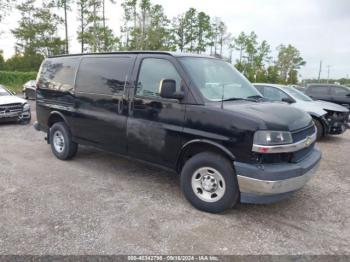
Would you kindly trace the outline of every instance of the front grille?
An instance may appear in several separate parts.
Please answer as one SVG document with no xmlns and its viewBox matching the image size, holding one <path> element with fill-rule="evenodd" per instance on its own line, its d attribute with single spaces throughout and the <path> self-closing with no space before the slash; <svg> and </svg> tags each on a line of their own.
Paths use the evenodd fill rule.
<svg viewBox="0 0 350 262">
<path fill-rule="evenodd" d="M 294 143 L 302 140 L 309 136 L 310 136 L 316 132 L 315 127 L 314 125 L 308 127 L 298 131 L 292 132 L 292 136 L 293 140 Z"/>
<path fill-rule="evenodd" d="M 0 112 L 21 112 L 22 110 L 22 104 L 20 103 L 14 103 L 12 104 L 0 105 Z"/>
<path fill-rule="evenodd" d="M 256 155 L 256 159 L 259 163 L 266 164 L 281 163 L 286 162 L 284 163 L 290 162 L 291 156 L 292 156 L 291 153 L 277 153 L 275 154 L 258 154 Z"/>
<path fill-rule="evenodd" d="M 307 157 L 311 154 L 314 147 L 315 143 L 314 143 L 309 146 L 300 150 L 295 152 L 285 153 L 263 154 L 258 154 L 254 155 L 254 158 L 260 163 L 270 164 L 275 163 L 296 163 L 301 161 Z M 299 142 L 312 135 L 316 132 L 315 126 L 311 124 L 311 126 L 305 128 L 294 132 L 292 132 L 293 143 Z"/>
</svg>

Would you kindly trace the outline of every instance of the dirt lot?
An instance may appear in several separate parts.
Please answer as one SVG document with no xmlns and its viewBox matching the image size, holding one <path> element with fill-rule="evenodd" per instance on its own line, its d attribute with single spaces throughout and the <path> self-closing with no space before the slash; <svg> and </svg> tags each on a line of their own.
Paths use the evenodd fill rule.
<svg viewBox="0 0 350 262">
<path fill-rule="evenodd" d="M 259 254 L 350 254 L 350 131 L 340 136 L 330 137 L 317 144 L 323 151 L 323 159 L 319 170 L 316 175 L 304 188 L 289 199 L 273 205 L 241 205 L 223 215 L 214 215 L 201 212 L 191 207 L 181 194 L 178 177 L 172 174 L 133 161 L 127 160 L 87 147 L 80 147 L 77 157 L 73 161 L 64 162 L 55 158 L 44 140 L 44 133 L 35 131 L 31 125 L 1 124 L 0 129 L 0 254 Z"/>
</svg>

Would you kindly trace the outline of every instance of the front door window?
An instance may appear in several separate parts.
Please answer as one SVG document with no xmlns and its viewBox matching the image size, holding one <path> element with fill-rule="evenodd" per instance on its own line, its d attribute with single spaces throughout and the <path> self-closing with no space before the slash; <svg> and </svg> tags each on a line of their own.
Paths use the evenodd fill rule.
<svg viewBox="0 0 350 262">
<path fill-rule="evenodd" d="M 159 97 L 159 89 L 161 80 L 166 79 L 172 79 L 176 81 L 176 88 L 178 92 L 181 87 L 181 78 L 172 63 L 164 59 L 151 58 L 147 58 L 142 61 L 141 69 L 140 69 L 136 91 L 136 96 L 147 97 Z"/>
</svg>

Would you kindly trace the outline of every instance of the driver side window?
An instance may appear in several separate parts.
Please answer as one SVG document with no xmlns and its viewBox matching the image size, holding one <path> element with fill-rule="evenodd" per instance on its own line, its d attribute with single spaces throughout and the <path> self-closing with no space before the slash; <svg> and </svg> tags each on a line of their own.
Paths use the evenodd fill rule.
<svg viewBox="0 0 350 262">
<path fill-rule="evenodd" d="M 155 58 L 145 58 L 142 62 L 139 74 L 136 91 L 136 96 L 156 97 L 160 97 L 159 94 L 159 89 L 161 80 L 166 79 L 171 79 L 176 81 L 176 91 L 179 91 L 181 87 L 181 78 L 172 63 L 167 60 L 163 59 Z"/>
</svg>

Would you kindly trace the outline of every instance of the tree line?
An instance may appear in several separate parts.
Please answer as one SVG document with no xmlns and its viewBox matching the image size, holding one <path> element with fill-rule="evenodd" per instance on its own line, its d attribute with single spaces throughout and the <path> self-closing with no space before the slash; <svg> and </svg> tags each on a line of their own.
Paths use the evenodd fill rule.
<svg viewBox="0 0 350 262">
<path fill-rule="evenodd" d="M 0 12 L 0 21 L 13 8 L 17 9 L 21 15 L 18 25 L 11 32 L 16 39 L 15 54 L 5 62 L 0 52 L 0 70 L 37 71 L 44 57 L 60 54 L 70 54 L 69 46 L 68 29 L 73 7 L 78 11 L 75 15 L 79 25 L 76 34 L 76 39 L 80 44 L 80 52 L 98 52 L 140 50 L 158 50 L 187 52 L 200 54 L 205 53 L 225 60 L 231 63 L 251 81 L 256 82 L 285 83 L 298 83 L 298 71 L 305 63 L 298 49 L 291 45 L 280 44 L 277 48 L 277 57 L 272 57 L 272 49 L 266 40 L 260 41 L 255 32 L 246 33 L 242 32 L 234 37 L 229 31 L 224 21 L 217 17 L 211 17 L 207 13 L 191 8 L 175 17 L 169 18 L 165 13 L 162 5 L 154 4 L 149 0 L 125 0 L 120 3 L 123 13 L 120 35 L 115 35 L 114 30 L 107 25 L 106 8 L 107 2 L 116 5 L 115 0 L 58 0 L 40 1 L 40 7 L 37 0 L 23 0 L 20 4 L 13 0 L 0 0 L 0 5 L 4 7 Z M 58 33 L 60 28 L 65 29 L 63 37 Z M 238 58 L 233 61 L 234 54 Z"/>
</svg>

